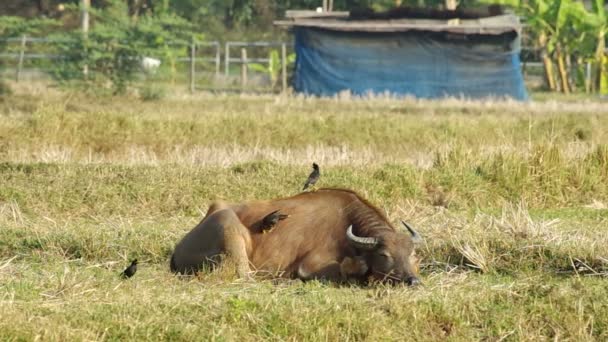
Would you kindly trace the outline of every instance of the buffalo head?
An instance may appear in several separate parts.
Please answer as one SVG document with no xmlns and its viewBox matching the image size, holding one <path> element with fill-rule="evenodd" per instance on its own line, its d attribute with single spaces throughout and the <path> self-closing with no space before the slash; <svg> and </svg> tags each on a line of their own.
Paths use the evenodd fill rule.
<svg viewBox="0 0 608 342">
<path fill-rule="evenodd" d="M 419 261 L 416 255 L 414 245 L 422 241 L 420 236 L 413 228 L 403 221 L 402 222 L 409 232 L 409 233 L 391 230 L 379 231 L 372 237 L 363 237 L 355 235 L 352 230 L 352 225 L 347 228 L 347 240 L 355 249 L 363 253 L 370 272 L 373 277 L 380 280 L 387 280 L 392 281 L 405 282 L 409 285 L 418 285 L 420 282 L 418 276 Z"/>
</svg>

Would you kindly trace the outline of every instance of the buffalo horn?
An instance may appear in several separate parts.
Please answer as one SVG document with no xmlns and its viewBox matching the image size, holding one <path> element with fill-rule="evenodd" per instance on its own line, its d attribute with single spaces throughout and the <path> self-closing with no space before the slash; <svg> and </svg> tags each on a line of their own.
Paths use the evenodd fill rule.
<svg viewBox="0 0 608 342">
<path fill-rule="evenodd" d="M 360 237 L 355 235 L 352 231 L 352 225 L 350 225 L 347 230 L 347 239 L 355 248 L 367 250 L 372 250 L 376 248 L 378 244 L 378 238 L 372 237 Z"/>
<path fill-rule="evenodd" d="M 421 243 L 422 241 L 422 237 L 409 225 L 404 221 L 402 219 L 402 224 L 406 227 L 409 232 L 410 232 L 412 240 L 415 243 Z"/>
</svg>

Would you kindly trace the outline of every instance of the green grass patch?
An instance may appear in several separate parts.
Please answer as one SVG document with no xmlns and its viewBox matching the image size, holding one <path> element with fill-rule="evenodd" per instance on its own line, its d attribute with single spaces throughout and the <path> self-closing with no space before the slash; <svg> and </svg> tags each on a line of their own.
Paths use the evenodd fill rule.
<svg viewBox="0 0 608 342">
<path fill-rule="evenodd" d="M 604 340 L 608 339 L 608 237 L 605 226 L 608 215 L 608 141 L 606 109 L 597 103 L 555 102 L 524 104 L 505 102 L 424 101 L 383 99 L 354 100 L 210 95 L 142 101 L 131 98 L 104 98 L 62 93 L 34 98 L 18 94 L 0 103 L 0 318 L 0 340 L 353 340 Z M 424 285 L 418 288 L 375 286 L 338 286 L 326 283 L 277 280 L 237 281 L 228 267 L 193 279 L 174 276 L 168 270 L 169 257 L 176 242 L 200 220 L 212 200 L 244 201 L 294 195 L 299 192 L 314 160 L 322 166 L 319 187 L 351 187 L 380 207 L 394 224 L 405 218 L 426 238 L 417 253 L 422 257 L 421 277 Z M 141 261 L 137 275 L 123 282 L 118 275 L 133 257 Z"/>
</svg>

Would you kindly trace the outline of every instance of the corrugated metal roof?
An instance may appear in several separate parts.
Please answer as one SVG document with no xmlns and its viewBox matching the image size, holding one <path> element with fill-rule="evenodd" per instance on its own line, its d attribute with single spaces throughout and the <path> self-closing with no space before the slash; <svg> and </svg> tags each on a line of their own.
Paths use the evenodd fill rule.
<svg viewBox="0 0 608 342">
<path fill-rule="evenodd" d="M 347 20 L 339 18 L 292 17 L 291 20 L 285 20 L 275 21 L 274 24 L 278 26 L 291 27 L 304 27 L 317 28 L 336 31 L 357 32 L 395 32 L 418 31 L 445 32 L 460 34 L 478 34 L 497 35 L 511 32 L 515 32 L 519 33 L 522 27 L 518 17 L 511 14 L 507 14 L 497 16 L 474 19 L 453 19 L 447 20 L 425 19 L 400 19 L 378 20 Z"/>
</svg>

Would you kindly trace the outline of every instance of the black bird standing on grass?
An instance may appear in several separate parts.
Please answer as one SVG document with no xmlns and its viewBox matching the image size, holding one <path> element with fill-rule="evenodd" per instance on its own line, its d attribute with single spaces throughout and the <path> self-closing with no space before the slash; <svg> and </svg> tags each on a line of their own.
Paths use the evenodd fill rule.
<svg viewBox="0 0 608 342">
<path fill-rule="evenodd" d="M 124 279 L 130 278 L 131 277 L 136 273 L 137 269 L 138 260 L 136 259 L 134 259 L 128 267 L 121 273 L 121 277 Z"/>
<path fill-rule="evenodd" d="M 262 219 L 262 223 L 261 228 L 262 232 L 266 233 L 266 230 L 271 231 L 274 226 L 280 221 L 285 219 L 290 216 L 289 215 L 280 213 L 279 210 L 276 210 L 266 216 Z"/>
<path fill-rule="evenodd" d="M 313 163 L 313 170 L 309 176 L 305 184 L 304 185 L 303 190 L 306 190 L 309 186 L 313 186 L 318 180 L 320 177 L 320 173 L 319 166 L 315 163 Z"/>
</svg>

